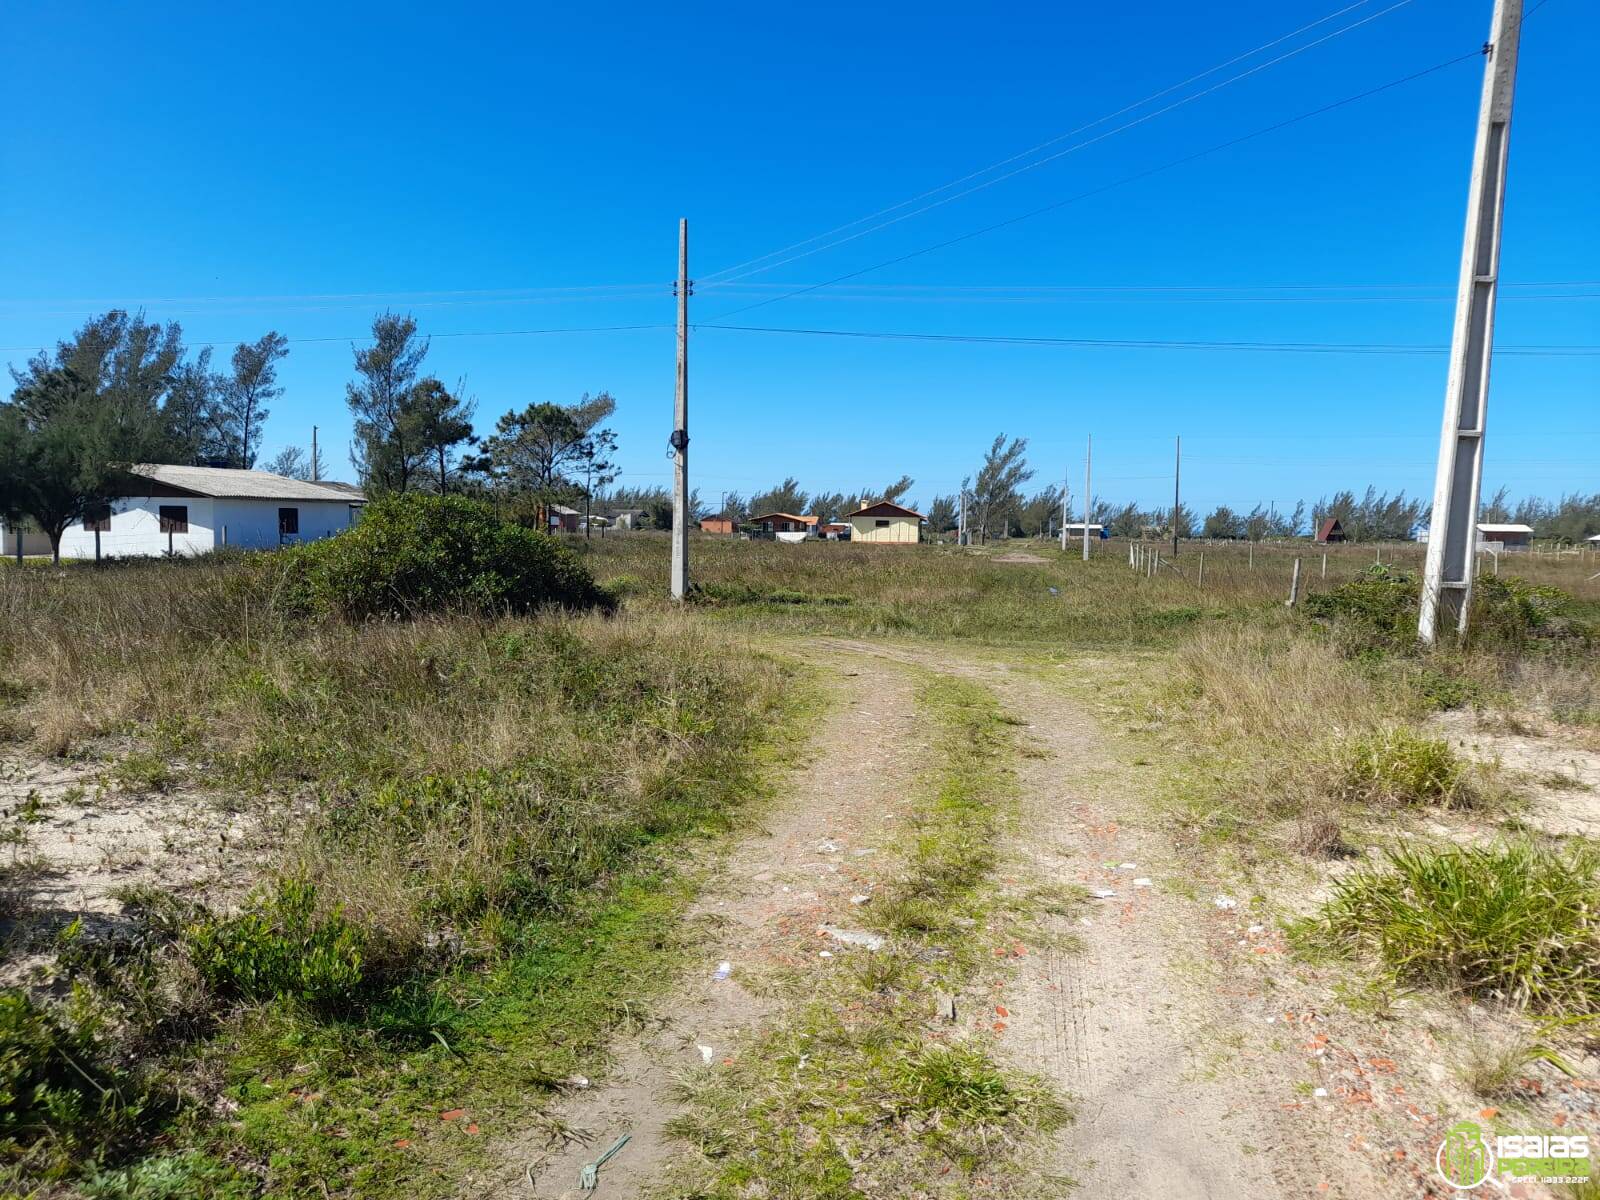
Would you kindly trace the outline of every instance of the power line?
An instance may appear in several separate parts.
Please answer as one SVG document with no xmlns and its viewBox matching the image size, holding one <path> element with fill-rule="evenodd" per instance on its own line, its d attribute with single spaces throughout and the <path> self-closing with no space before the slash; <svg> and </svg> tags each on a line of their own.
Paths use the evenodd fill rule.
<svg viewBox="0 0 1600 1200">
<path fill-rule="evenodd" d="M 707 323 L 695 329 L 864 339 L 1109 349 L 1226 350 L 1322 354 L 1374 354 L 1429 355 L 1447 353 L 1449 346 L 1393 343 L 1331 343 L 1200 340 L 1076 338 L 819 329 L 808 328 L 733 326 Z M 1529 346 L 1496 348 L 1495 354 L 1535 357 L 1600 357 L 1600 346 Z"/>
<path fill-rule="evenodd" d="M 620 332 L 669 329 L 669 324 L 644 324 L 485 331 L 451 331 L 431 333 L 424 336 L 424 340 L 444 338 L 484 338 Z M 353 343 L 367 341 L 372 337 L 368 332 L 363 335 L 287 338 L 288 344 Z M 197 341 L 184 343 L 190 348 L 219 347 L 234 345 L 248 339 L 225 339 L 209 341 Z M 0 353 L 49 352 L 49 347 L 31 345 L 0 347 Z"/>
<path fill-rule="evenodd" d="M 1365 6 L 1374 0 L 1358 0 L 1327 15 L 1233 57 L 1114 111 L 956 179 L 885 208 L 787 246 L 710 273 L 706 278 L 706 283 L 825 239 L 922 201 L 1016 162 L 1151 103 L 1180 89 L 1283 43 L 1354 10 Z M 765 270 L 780 264 L 770 264 Z"/>
<path fill-rule="evenodd" d="M 1260 64 L 1209 87 L 1070 146 L 983 182 L 830 242 L 730 277 L 727 282 L 776 268 L 805 257 L 837 247 L 973 194 L 1111 138 L 1223 89 L 1408 4 L 1413 0 L 1398 0 L 1390 7 L 1296 49 Z"/>
<path fill-rule="evenodd" d="M 1069 205 L 1186 164 L 1349 105 L 1481 56 L 1481 48 L 1386 83 L 1162 164 L 1012 217 L 887 260 L 837 276 L 831 279 L 719 314 L 712 320 L 719 320 L 840 283 L 1060 209 Z"/>
</svg>

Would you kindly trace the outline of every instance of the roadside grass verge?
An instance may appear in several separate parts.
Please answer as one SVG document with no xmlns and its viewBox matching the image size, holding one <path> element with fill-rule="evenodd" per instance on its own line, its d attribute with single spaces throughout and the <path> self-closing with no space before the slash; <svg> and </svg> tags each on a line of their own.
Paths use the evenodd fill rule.
<svg viewBox="0 0 1600 1200">
<path fill-rule="evenodd" d="M 936 676 L 922 681 L 917 701 L 939 728 L 936 760 L 919 783 L 917 802 L 896 847 L 900 874 L 876 898 L 868 915 L 887 938 L 880 950 L 855 950 L 779 983 L 788 999 L 784 1011 L 721 1066 L 694 1071 L 681 1085 L 686 1111 L 671 1127 L 694 1151 L 669 1194 L 728 1200 L 756 1195 L 841 1200 L 877 1195 L 1027 1195 L 1029 1159 L 1039 1137 L 1068 1120 L 1067 1108 L 1038 1079 L 1002 1068 L 979 1031 L 961 1032 L 937 1015 L 940 995 L 957 995 L 994 956 L 1010 953 L 1021 913 L 999 896 L 992 877 L 997 841 L 1014 799 L 1009 760 L 1015 751 L 1007 721 L 989 691 L 971 682 Z"/>
<path fill-rule="evenodd" d="M 1520 841 L 1490 847 L 1412 848 L 1389 851 L 1378 866 L 1362 868 L 1337 881 L 1332 897 L 1317 913 L 1294 926 L 1295 935 L 1305 948 L 1330 950 L 1379 965 L 1402 984 L 1428 985 L 1550 1016 L 1583 1016 L 1600 1013 L 1600 853 L 1585 844 L 1559 850 Z"/>
<path fill-rule="evenodd" d="M 729 636 L 689 617 L 443 616 L 405 623 L 290 622 L 275 615 L 254 571 L 226 562 L 136 565 L 64 579 L 28 571 L 0 603 L 22 619 L 0 637 L 20 686 L 6 698 L 15 731 L 45 750 L 112 733 L 134 746 L 118 784 L 175 798 L 222 789 L 257 812 L 271 851 L 254 893 L 235 909 L 214 912 L 158 888 L 128 900 L 114 932 L 72 933 L 59 947 L 57 974 L 74 989 L 67 1005 L 4 991 L 15 1012 L 0 1035 L 7 1070 L 47 1083 L 36 1122 L 0 1132 L 0 1194 L 78 1185 L 100 1196 L 453 1195 L 461 1169 L 515 1113 L 526 1119 L 570 1074 L 598 1072 L 610 1036 L 644 1014 L 682 954 L 697 858 L 761 796 L 777 730 L 806 703 L 793 669 L 756 653 L 730 651 Z M 99 1119 L 110 1078 L 121 1126 Z M 82 1070 L 55 1061 L 62 1046 Z"/>
<path fill-rule="evenodd" d="M 1348 831 L 1423 808 L 1494 808 L 1510 800 L 1493 767 L 1464 760 L 1446 743 L 1417 729 L 1432 710 L 1433 664 L 1406 659 L 1369 661 L 1341 654 L 1327 632 L 1287 615 L 1277 618 L 1225 623 L 1197 632 L 1172 654 L 1146 663 L 1130 711 L 1160 743 L 1167 764 L 1162 801 L 1179 823 L 1209 845 L 1230 844 L 1244 853 L 1273 852 L 1343 853 Z"/>
</svg>

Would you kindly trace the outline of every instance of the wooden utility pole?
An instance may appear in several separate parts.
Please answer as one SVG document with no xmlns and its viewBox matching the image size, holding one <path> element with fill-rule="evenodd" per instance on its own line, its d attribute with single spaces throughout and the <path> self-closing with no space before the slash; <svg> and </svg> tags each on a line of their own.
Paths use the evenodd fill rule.
<svg viewBox="0 0 1600 1200">
<path fill-rule="evenodd" d="M 684 601 L 688 588 L 688 546 L 687 527 L 689 515 L 688 456 L 688 300 L 689 296 L 687 219 L 680 219 L 678 276 L 675 292 L 677 299 L 677 354 L 674 428 L 670 440 L 674 458 L 673 513 L 670 578 L 671 599 Z"/>
<path fill-rule="evenodd" d="M 314 424 L 311 442 L 311 457 L 310 466 L 311 478 L 313 482 L 319 481 L 318 446 L 318 427 Z"/>
<path fill-rule="evenodd" d="M 1483 450 L 1497 288 L 1497 272 L 1503 222 L 1506 167 L 1523 5 L 1522 0 L 1496 0 L 1489 42 L 1485 45 L 1486 65 L 1472 171 L 1429 538 L 1419 612 L 1418 637 L 1429 645 L 1435 641 L 1441 613 L 1447 626 L 1466 632 L 1472 587 L 1472 561 L 1481 488 Z"/>
<path fill-rule="evenodd" d="M 1090 544 L 1091 478 L 1092 446 L 1092 434 L 1087 435 L 1085 465 L 1085 489 L 1083 503 L 1083 531 L 1082 554 L 1083 561 L 1087 562 L 1090 557 Z"/>
<path fill-rule="evenodd" d="M 1174 560 L 1177 556 L 1179 544 L 1179 523 L 1181 507 L 1180 498 L 1181 458 L 1181 436 L 1175 439 L 1175 462 L 1174 493 L 1172 546 Z"/>
</svg>

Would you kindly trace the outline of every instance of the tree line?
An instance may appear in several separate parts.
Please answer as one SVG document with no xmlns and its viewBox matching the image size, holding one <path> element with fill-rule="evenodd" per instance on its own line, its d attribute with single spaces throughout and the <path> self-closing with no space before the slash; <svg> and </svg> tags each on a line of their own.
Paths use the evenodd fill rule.
<svg viewBox="0 0 1600 1200">
<path fill-rule="evenodd" d="M 28 518 L 47 535 L 56 554 L 65 528 L 103 511 L 117 490 L 119 467 L 139 461 L 255 468 L 271 406 L 282 394 L 277 369 L 289 352 L 288 339 L 273 330 L 236 346 L 219 368 L 208 345 L 186 350 L 180 326 L 116 310 L 88 320 L 74 335 L 12 370 L 13 394 L 0 404 L 0 514 L 10 526 Z M 430 344 L 410 315 L 384 312 L 373 318 L 370 345 L 352 347 L 353 376 L 345 391 L 355 430 L 349 456 L 360 486 L 371 495 L 418 490 L 471 493 L 491 500 L 515 517 L 543 527 L 552 505 L 641 513 L 643 525 L 670 529 L 673 509 L 666 488 L 615 488 L 617 437 L 607 425 L 617 401 L 604 390 L 569 403 L 536 402 L 502 414 L 487 437 L 475 432 L 476 405 L 463 378 L 451 387 L 425 369 Z M 1195 537 L 1250 540 L 1304 536 L 1332 517 L 1353 541 L 1409 539 L 1427 514 L 1426 501 L 1369 487 L 1359 496 L 1347 489 L 1286 511 L 1269 504 L 1237 511 L 1223 504 L 1201 518 L 1186 505 L 1119 503 L 1092 496 L 1089 517 L 1118 537 Z M 1027 439 L 1000 433 L 955 494 L 933 496 L 925 514 L 938 535 L 956 531 L 964 510 L 970 538 L 1049 535 L 1082 518 L 1083 504 L 1065 485 L 1025 490 L 1036 473 L 1027 460 Z M 725 492 L 714 514 L 695 492 L 690 498 L 690 521 L 717 514 L 739 522 L 774 511 L 813 516 L 826 523 L 877 501 L 906 502 L 915 480 L 904 474 L 883 486 L 810 493 L 792 476 L 749 497 Z M 1600 494 L 1511 502 L 1505 488 L 1483 503 L 1482 520 L 1524 522 L 1539 536 L 1576 542 L 1600 532 Z M 292 445 L 259 466 L 290 477 L 320 479 L 327 473 L 321 453 Z"/>
</svg>

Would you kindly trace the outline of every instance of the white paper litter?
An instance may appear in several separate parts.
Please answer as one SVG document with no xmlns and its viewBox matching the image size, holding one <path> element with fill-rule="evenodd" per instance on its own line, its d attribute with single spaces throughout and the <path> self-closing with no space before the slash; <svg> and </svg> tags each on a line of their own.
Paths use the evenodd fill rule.
<svg viewBox="0 0 1600 1200">
<path fill-rule="evenodd" d="M 1214 906 L 1220 910 L 1230 910 L 1236 908 L 1238 904 L 1237 900 L 1231 897 L 1224 895 L 1218 895 L 1214 900 Z"/>
</svg>

